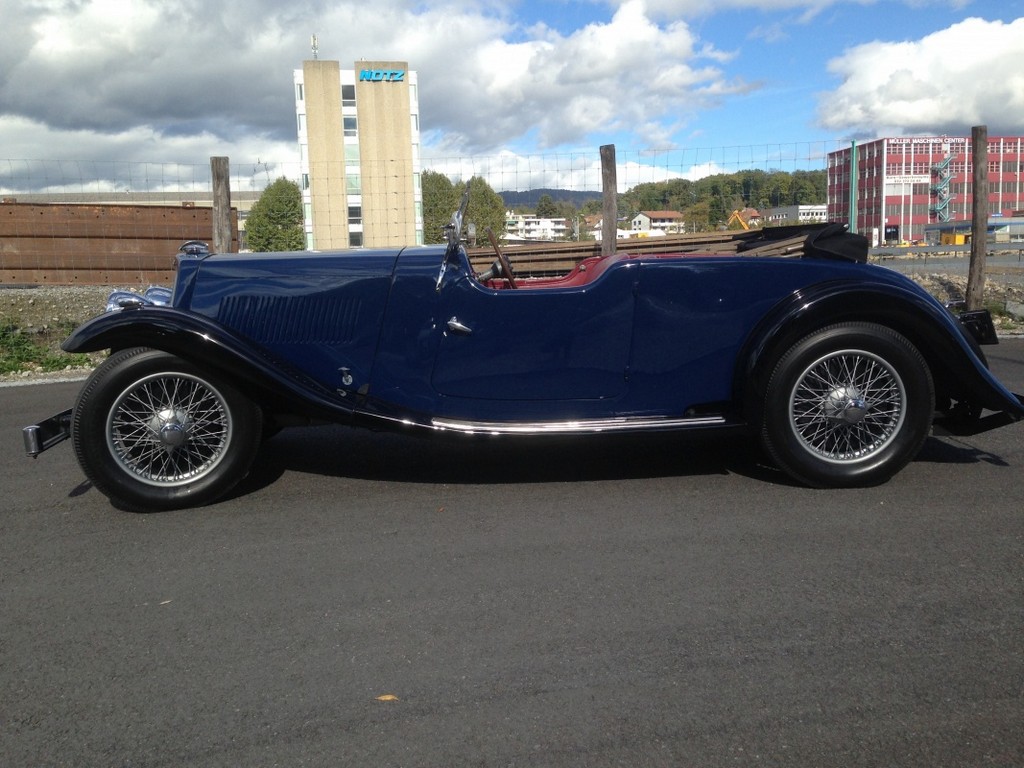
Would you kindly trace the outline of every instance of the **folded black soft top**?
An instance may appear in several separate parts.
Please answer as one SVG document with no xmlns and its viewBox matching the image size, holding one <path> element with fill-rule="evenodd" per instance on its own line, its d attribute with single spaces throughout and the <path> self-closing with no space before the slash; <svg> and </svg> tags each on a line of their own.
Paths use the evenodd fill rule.
<svg viewBox="0 0 1024 768">
<path fill-rule="evenodd" d="M 804 258 L 818 258 L 850 261 L 857 263 L 866 263 L 868 251 L 868 240 L 865 236 L 849 232 L 846 224 L 838 223 L 823 223 L 767 227 L 759 231 L 757 235 L 741 242 L 738 247 L 738 252 L 764 247 L 774 242 L 804 237 L 804 241 L 800 255 Z"/>
</svg>

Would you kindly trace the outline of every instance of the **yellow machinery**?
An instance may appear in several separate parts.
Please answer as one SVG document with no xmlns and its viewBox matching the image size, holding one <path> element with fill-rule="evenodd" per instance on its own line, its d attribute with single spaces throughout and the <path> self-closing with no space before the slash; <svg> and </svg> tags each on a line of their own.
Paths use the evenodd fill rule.
<svg viewBox="0 0 1024 768">
<path fill-rule="evenodd" d="M 727 228 L 731 227 L 734 221 L 738 223 L 743 230 L 749 230 L 750 228 L 748 223 L 743 218 L 738 210 L 734 210 L 727 222 L 726 226 Z"/>
</svg>

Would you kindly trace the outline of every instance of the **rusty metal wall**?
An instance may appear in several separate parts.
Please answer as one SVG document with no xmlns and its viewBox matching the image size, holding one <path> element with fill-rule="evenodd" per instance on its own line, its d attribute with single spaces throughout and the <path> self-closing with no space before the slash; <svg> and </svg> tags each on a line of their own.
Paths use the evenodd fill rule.
<svg viewBox="0 0 1024 768">
<path fill-rule="evenodd" d="M 173 277 L 176 254 L 180 245 L 187 240 L 201 240 L 211 244 L 213 233 L 213 213 L 210 208 L 177 206 L 49 204 L 4 203 L 0 205 L 0 284 L 80 284 L 125 285 L 156 283 L 167 284 Z M 232 251 L 238 251 L 237 214 L 232 210 Z"/>
<path fill-rule="evenodd" d="M 176 254 L 181 243 L 191 239 L 212 243 L 214 214 L 210 208 L 179 206 L 1 203 L 0 208 L 0 284 L 70 284 L 121 285 L 170 284 L 173 280 Z M 600 243 L 594 241 L 574 243 L 535 243 L 502 247 L 521 276 L 565 274 L 584 258 L 600 255 Z M 741 241 L 755 237 L 756 233 L 721 232 L 619 241 L 618 250 L 629 253 L 690 252 L 719 253 L 735 252 Z M 482 269 L 493 259 L 493 251 L 486 246 L 469 250 L 474 265 Z M 232 209 L 232 251 L 238 251 L 238 227 L 236 211 Z M 768 247 L 775 253 L 788 243 L 775 242 Z"/>
</svg>

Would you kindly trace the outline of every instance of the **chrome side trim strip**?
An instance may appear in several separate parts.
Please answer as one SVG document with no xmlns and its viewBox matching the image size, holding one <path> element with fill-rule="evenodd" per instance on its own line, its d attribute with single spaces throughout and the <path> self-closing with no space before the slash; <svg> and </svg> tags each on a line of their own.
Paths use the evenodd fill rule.
<svg viewBox="0 0 1024 768">
<path fill-rule="evenodd" d="M 510 435 L 568 435 L 593 433 L 702 428 L 727 425 L 727 419 L 721 416 L 681 418 L 657 417 L 624 417 L 603 419 L 551 422 L 503 422 L 459 421 L 433 418 L 431 425 L 435 430 L 459 432 L 467 434 Z"/>
</svg>

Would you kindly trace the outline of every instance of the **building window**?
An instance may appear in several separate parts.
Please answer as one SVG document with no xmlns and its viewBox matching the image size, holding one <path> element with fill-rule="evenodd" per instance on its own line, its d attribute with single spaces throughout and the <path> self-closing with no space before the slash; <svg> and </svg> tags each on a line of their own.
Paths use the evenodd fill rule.
<svg viewBox="0 0 1024 768">
<path fill-rule="evenodd" d="M 358 225 L 362 223 L 361 206 L 349 206 L 348 211 L 348 221 L 350 225 Z"/>
<path fill-rule="evenodd" d="M 353 116 L 345 116 L 343 119 L 343 132 L 345 137 L 353 137 L 357 135 L 357 118 Z"/>
<path fill-rule="evenodd" d="M 362 247 L 363 243 L 363 232 L 351 232 L 349 235 L 349 246 L 352 248 L 357 248 Z"/>
<path fill-rule="evenodd" d="M 296 83 L 296 101 L 300 102 L 304 101 L 304 87 L 303 83 Z"/>
<path fill-rule="evenodd" d="M 357 195 L 361 194 L 361 178 L 357 175 L 346 175 L 346 192 L 350 195 Z"/>
<path fill-rule="evenodd" d="M 342 107 L 351 107 L 356 105 L 356 91 L 354 85 L 342 85 L 341 89 L 342 101 Z"/>
<path fill-rule="evenodd" d="M 304 172 L 301 176 L 301 190 L 308 190 L 310 186 L 309 174 Z"/>
<path fill-rule="evenodd" d="M 345 160 L 346 166 L 358 166 L 360 162 L 359 148 L 358 144 L 346 144 L 344 148 Z"/>
</svg>

